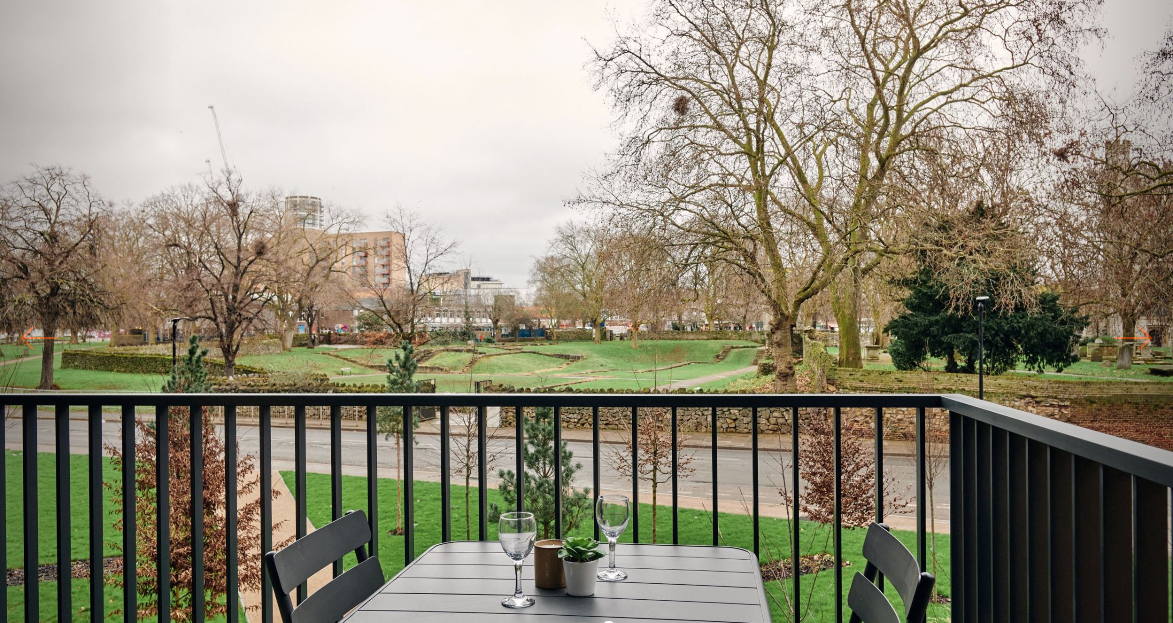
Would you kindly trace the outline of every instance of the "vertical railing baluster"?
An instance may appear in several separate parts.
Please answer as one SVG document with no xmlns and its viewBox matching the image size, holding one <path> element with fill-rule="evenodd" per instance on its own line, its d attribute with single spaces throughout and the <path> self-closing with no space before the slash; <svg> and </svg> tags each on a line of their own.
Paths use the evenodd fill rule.
<svg viewBox="0 0 1173 623">
<path fill-rule="evenodd" d="M 800 574 L 794 570 L 800 569 L 800 494 L 801 487 L 799 461 L 799 407 L 792 407 L 791 414 L 791 425 L 792 435 L 791 446 L 792 460 L 791 464 L 793 489 L 792 506 L 792 521 L 790 527 L 792 534 L 791 560 L 792 564 L 793 621 L 801 621 L 801 605 Z"/>
<path fill-rule="evenodd" d="M 1007 431 L 995 428 L 992 432 L 991 447 L 991 483 L 993 524 L 992 555 L 993 576 L 992 596 L 994 621 L 1010 621 L 1011 564 L 1010 541 L 1011 523 L 1010 506 L 1009 440 Z"/>
<path fill-rule="evenodd" d="M 673 406 L 671 409 L 670 435 L 671 433 L 671 452 L 672 472 L 671 476 L 672 514 L 672 543 L 675 545 L 679 543 L 678 506 L 678 447 L 677 443 L 678 431 L 678 426 L 677 407 Z"/>
<path fill-rule="evenodd" d="M 1111 613 L 1110 618 L 1122 621 L 1131 621 L 1133 617 L 1134 596 L 1133 591 L 1133 534 L 1135 517 L 1133 511 L 1133 477 L 1120 470 L 1106 466 L 1102 469 L 1103 487 L 1103 530 L 1101 538 L 1103 561 L 1103 582 L 1100 588 L 1104 595 L 1102 612 Z M 1082 521 L 1082 512 L 1078 521 Z M 1167 562 L 1160 566 L 1169 566 Z"/>
<path fill-rule="evenodd" d="M 38 528 L 39 524 L 38 505 L 37 461 L 38 457 L 37 430 L 37 405 L 25 403 L 22 410 L 23 488 L 24 515 L 23 519 L 24 539 L 24 566 L 25 578 L 38 578 L 39 562 L 38 539 Z M 39 619 L 39 594 L 37 582 L 26 581 L 24 587 L 25 619 L 26 623 L 36 623 Z"/>
<path fill-rule="evenodd" d="M 477 406 L 477 444 L 478 458 L 477 462 L 478 494 L 478 532 L 480 541 L 488 540 L 487 503 L 487 494 L 488 488 L 487 477 L 486 456 L 487 434 L 486 408 L 483 404 Z"/>
<path fill-rule="evenodd" d="M 1073 491 L 1075 508 L 1085 509 L 1074 526 L 1074 561 L 1079 572 L 1074 577 L 1076 584 L 1073 595 L 1076 600 L 1076 617 L 1081 621 L 1092 621 L 1099 618 L 1104 611 L 1104 554 L 1100 547 L 1100 534 L 1104 527 L 1104 515 L 1093 511 L 1104 507 L 1104 484 L 1100 477 L 1100 466 L 1098 462 L 1078 457 L 1074 464 L 1076 484 Z"/>
<path fill-rule="evenodd" d="M 842 434 L 841 407 L 835 407 L 833 411 L 833 463 L 834 469 L 833 508 L 834 552 L 833 566 L 835 605 L 835 619 L 837 623 L 843 622 L 842 554 Z"/>
<path fill-rule="evenodd" d="M 977 423 L 977 438 L 976 505 L 978 532 L 977 552 L 978 580 L 976 594 L 979 598 L 977 615 L 979 621 L 992 621 L 993 566 L 993 511 L 991 482 L 992 478 L 992 443 L 990 425 L 983 423 Z"/>
<path fill-rule="evenodd" d="M 366 424 L 367 470 L 367 510 L 368 520 L 371 532 L 370 551 L 370 556 L 378 558 L 379 535 L 378 520 L 378 450 L 377 413 L 375 405 L 367 405 L 365 408 Z"/>
<path fill-rule="evenodd" d="M 90 617 L 92 621 L 103 621 L 105 617 L 104 604 L 104 547 L 103 524 L 104 517 L 102 489 L 103 485 L 102 436 L 102 405 L 92 404 L 89 406 L 88 447 L 89 473 L 89 522 L 90 586 Z"/>
<path fill-rule="evenodd" d="M 306 408 L 303 403 L 294 406 L 295 458 L 295 539 L 305 538 L 307 531 L 307 519 L 306 450 Z M 298 586 L 296 604 L 300 604 L 308 595 L 308 586 L 304 582 Z"/>
<path fill-rule="evenodd" d="M 751 410 L 751 446 L 752 480 L 751 484 L 752 490 L 752 514 L 753 550 L 755 557 L 760 556 L 760 509 L 759 474 L 759 433 L 758 408 L 754 406 Z"/>
<path fill-rule="evenodd" d="M 639 466 L 638 421 L 638 407 L 632 406 L 631 411 L 631 446 L 632 450 L 631 465 L 632 492 L 631 505 L 632 538 L 632 543 L 639 544 L 639 476 L 638 472 Z"/>
<path fill-rule="evenodd" d="M 137 550 L 136 473 L 136 413 L 134 404 L 123 404 L 121 412 L 121 441 L 122 463 L 121 485 L 122 489 L 123 527 L 122 549 L 123 553 L 123 612 L 126 623 L 133 623 L 137 614 Z M 0 527 L 5 522 L 0 515 Z"/>
<path fill-rule="evenodd" d="M 1050 619 L 1051 587 L 1050 574 L 1050 534 L 1051 530 L 1050 509 L 1050 463 L 1048 446 L 1036 441 L 1029 441 L 1027 445 L 1028 478 L 1027 487 L 1028 510 L 1027 519 L 1028 563 L 1030 572 L 1028 576 L 1029 612 L 1028 620 L 1032 622 L 1048 623 Z M 955 557 L 960 555 L 957 542 L 952 540 L 951 545 Z M 957 465 L 955 469 L 960 473 L 959 461 L 952 459 L 959 454 L 951 455 L 951 465 Z M 950 494 L 953 501 L 962 499 L 954 488 Z M 953 571 L 953 586 L 959 586 L 957 572 Z M 958 513 L 957 507 L 962 506 L 954 501 L 951 512 Z M 954 560 L 953 569 L 959 569 L 958 563 Z M 961 523 L 954 517 L 951 522 Z M 954 589 L 955 596 L 960 591 Z"/>
<path fill-rule="evenodd" d="M 170 497 L 169 430 L 169 410 L 167 406 L 157 404 L 155 417 L 156 431 L 156 506 L 158 515 L 157 524 L 158 533 L 157 544 L 157 559 L 156 563 L 158 590 L 158 616 L 160 623 L 170 622 L 171 601 L 170 566 Z"/>
<path fill-rule="evenodd" d="M 711 439 L 711 453 L 712 507 L 711 515 L 712 519 L 712 546 L 718 546 L 720 534 L 719 529 L 718 494 L 718 442 L 717 438 L 718 424 L 718 414 L 717 407 L 713 406 L 710 413 Z"/>
<path fill-rule="evenodd" d="M 592 467 L 593 491 L 596 498 L 601 494 L 601 476 L 600 472 L 601 464 L 600 449 L 599 408 L 597 405 L 592 407 Z M 601 529 L 598 522 L 597 509 L 597 504 L 591 504 L 594 519 L 593 524 L 593 538 L 599 541 Z"/>
<path fill-rule="evenodd" d="M 227 585 L 226 606 L 226 615 L 228 623 L 237 623 L 239 616 L 239 599 L 238 584 L 239 578 L 238 531 L 237 442 L 237 409 L 235 405 L 227 405 L 223 407 L 224 419 L 225 502 L 225 529 L 227 538 L 226 557 L 226 581 Z"/>
<path fill-rule="evenodd" d="M 56 404 L 55 409 L 55 448 L 54 461 L 56 469 L 55 481 L 56 501 L 56 541 L 58 574 L 57 591 L 57 616 L 60 621 L 71 620 L 73 615 L 71 598 L 72 594 L 71 579 L 71 530 L 70 500 L 69 407 L 64 404 Z M 39 584 L 26 582 L 26 594 L 30 585 L 36 588 Z M 31 451 L 36 455 L 36 447 Z M 39 577 L 35 574 L 27 577 Z"/>
<path fill-rule="evenodd" d="M 1051 587 L 1051 620 L 1056 623 L 1074 620 L 1075 574 L 1075 565 L 1073 548 L 1075 519 L 1074 504 L 1074 475 L 1073 454 L 1051 447 L 1050 456 L 1050 491 L 1051 545 L 1050 549 Z"/>
<path fill-rule="evenodd" d="M 204 514 L 203 491 L 204 486 L 203 445 L 203 405 L 191 405 L 190 410 L 190 425 L 189 429 L 191 466 L 190 480 L 191 484 L 191 526 L 192 578 L 192 616 L 194 621 L 203 621 L 205 617 L 205 597 Z"/>
<path fill-rule="evenodd" d="M 553 412 L 553 462 L 554 476 L 553 508 L 555 531 L 555 539 L 563 539 L 562 526 L 562 451 L 561 428 L 561 406 L 555 406 Z"/>
<path fill-rule="evenodd" d="M 272 518 L 272 500 L 273 496 L 272 473 L 272 434 L 271 405 L 262 403 L 258 408 L 259 444 L 258 448 L 260 468 L 259 480 L 260 484 L 260 522 L 261 552 L 262 556 L 273 549 L 272 540 L 273 523 Z M 272 623 L 271 579 L 263 559 L 260 563 L 262 578 L 261 596 L 261 623 Z"/>
<path fill-rule="evenodd" d="M 331 522 L 340 519 L 343 513 L 342 506 L 342 465 L 341 456 L 342 452 L 341 433 L 341 405 L 334 404 L 329 406 L 330 464 L 331 508 Z M 334 579 L 342 574 L 342 559 L 333 561 L 332 572 Z"/>
<path fill-rule="evenodd" d="M 525 468 L 524 463 L 525 446 L 524 431 L 524 415 L 522 407 L 518 406 L 514 407 L 515 429 L 515 470 L 516 512 L 524 512 L 525 505 L 524 500 L 525 493 L 524 484 L 524 472 Z"/>
<path fill-rule="evenodd" d="M 442 517 L 441 526 L 441 539 L 443 543 L 451 540 L 451 478 L 450 453 L 450 432 L 449 409 L 448 405 L 442 405 L 440 409 L 440 442 L 441 512 Z"/>
<path fill-rule="evenodd" d="M 7 526 L 7 455 L 0 462 L 0 500 L 4 500 L 0 505 L 0 542 L 6 545 L 0 549 L 0 568 L 8 570 L 7 545 Z M 6 586 L 4 590 L 0 590 L 0 612 L 8 613 L 8 591 Z M 7 422 L 9 405 L 0 403 L 0 415 Z M 0 432 L 0 436 L 3 440 L 5 448 L 7 447 L 6 432 Z"/>
<path fill-rule="evenodd" d="M 977 465 L 980 460 L 977 433 L 977 421 L 967 418 L 964 422 L 965 431 L 964 435 L 965 447 L 963 458 L 964 507 L 968 514 L 966 522 L 961 525 L 964 530 L 964 540 L 965 584 L 962 588 L 965 595 L 965 621 L 979 621 L 978 614 L 979 606 L 978 597 L 979 575 L 978 554 L 980 547 L 978 532 L 982 527 L 980 510 L 977 498 Z"/>
<path fill-rule="evenodd" d="M 1167 546 L 1169 531 L 1169 521 L 1168 488 L 1140 477 L 1134 477 L 1135 494 L 1132 511 L 1135 518 L 1132 549 L 1136 554 L 1133 560 L 1133 573 L 1134 583 L 1132 594 L 1135 600 L 1135 621 L 1139 622 L 1169 619 L 1169 574 Z"/>
<path fill-rule="evenodd" d="M 930 511 L 928 507 L 929 502 L 927 492 L 928 488 L 926 462 L 926 416 L 924 407 L 918 407 L 916 411 L 915 468 L 916 489 L 917 559 L 919 568 L 923 572 L 928 570 L 927 559 L 928 554 L 927 535 L 927 518 Z"/>
<path fill-rule="evenodd" d="M 415 533 L 414 508 L 414 409 L 410 404 L 403 408 L 404 470 L 403 474 L 404 510 L 404 533 L 405 565 L 411 563 L 414 559 L 415 552 L 414 537 Z"/>
<path fill-rule="evenodd" d="M 874 436 L 875 486 L 875 521 L 883 524 L 885 515 L 884 502 L 884 450 L 883 427 L 883 407 L 874 407 Z M 884 586 L 884 578 L 882 573 L 877 573 L 876 585 L 883 591 Z"/>
<path fill-rule="evenodd" d="M 1009 608 L 1008 621 L 1030 621 L 1029 609 L 1030 594 L 1029 543 L 1029 501 L 1028 494 L 1029 472 L 1026 439 L 1019 435 L 1010 433 L 1008 437 L 1009 458 L 1008 463 L 1008 491 L 1009 507 L 1008 514 L 1013 523 L 1009 535 L 1010 570 L 1009 575 Z"/>
</svg>

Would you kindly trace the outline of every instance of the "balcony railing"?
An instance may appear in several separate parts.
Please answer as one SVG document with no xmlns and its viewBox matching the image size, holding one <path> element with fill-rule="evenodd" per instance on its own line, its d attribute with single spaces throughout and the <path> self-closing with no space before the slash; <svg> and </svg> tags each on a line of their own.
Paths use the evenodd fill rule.
<svg viewBox="0 0 1173 623">
<path fill-rule="evenodd" d="M 378 431 L 375 418 L 378 407 L 401 407 L 407 423 L 416 409 L 439 408 L 441 540 L 452 540 L 452 481 L 450 409 L 476 411 L 478 539 L 488 538 L 487 409 L 512 410 L 518 510 L 523 507 L 523 408 L 548 407 L 553 409 L 553 447 L 561 447 L 563 409 L 590 409 L 593 492 L 600 489 L 600 408 L 630 411 L 629 433 L 635 446 L 642 409 L 657 408 L 670 413 L 672 463 L 677 459 L 680 410 L 702 410 L 710 418 L 712 544 L 721 540 L 719 520 L 718 409 L 748 409 L 751 419 L 752 486 L 747 509 L 752 518 L 754 552 L 761 552 L 760 413 L 783 411 L 800 434 L 800 409 L 826 409 L 831 416 L 835 457 L 841 455 L 844 409 L 866 409 L 875 412 L 876 521 L 884 521 L 884 416 L 893 409 L 915 411 L 916 555 L 923 569 L 927 566 L 926 409 L 949 411 L 950 573 L 952 621 L 1169 621 L 1169 489 L 1173 484 L 1173 453 L 964 396 L 952 395 L 751 395 L 420 394 L 30 395 L 8 394 L 0 400 L 21 424 L 22 517 L 6 517 L 6 505 L 0 505 L 0 534 L 7 543 L 10 521 L 23 526 L 23 561 L 9 561 L 3 548 L 4 565 L 23 563 L 26 578 L 36 578 L 39 561 L 38 410 L 51 408 L 54 420 L 58 569 L 71 564 L 69 412 L 80 409 L 87 414 L 89 568 L 103 570 L 104 514 L 102 470 L 104 409 L 121 412 L 121 453 L 135 454 L 135 420 L 153 410 L 158 435 L 156 500 L 158 533 L 157 585 L 162 621 L 169 621 L 170 573 L 168 418 L 190 418 L 191 491 L 204 490 L 200 432 L 204 419 L 214 413 L 225 435 L 227 559 L 227 619 L 235 622 L 238 613 L 237 452 L 238 414 L 245 410 L 258 421 L 260 491 L 272 491 L 273 410 L 293 411 L 295 534 L 304 536 L 307 523 L 307 409 L 328 409 L 331 514 L 342 516 L 343 408 L 364 412 L 368 515 L 372 525 L 372 552 L 379 553 Z M 134 462 L 124 462 L 121 478 L 124 571 L 123 618 L 134 621 L 137 603 Z M 403 426 L 404 562 L 415 555 L 413 427 Z M 202 497 L 191 501 L 191 582 L 194 594 L 202 594 L 206 578 Z M 834 570 L 843 560 L 841 467 L 835 460 Z M 103 576 L 97 572 L 88 578 L 90 619 L 104 621 Z M 270 495 L 260 495 L 261 551 L 272 549 L 273 510 Z M 74 619 L 69 573 L 61 573 L 56 606 L 60 620 Z M 671 475 L 671 539 L 679 541 L 679 476 Z M 638 543 L 640 482 L 638 471 L 632 469 L 633 535 Z M 562 508 L 561 452 L 554 452 L 554 506 Z M 844 621 L 842 573 L 833 572 L 836 621 Z M 38 620 L 38 590 L 24 592 L 25 621 Z M 797 522 L 791 522 L 788 546 L 795 569 L 801 545 Z M 784 473 L 767 473 L 800 484 L 799 461 L 792 460 Z M 272 621 L 268 578 L 263 579 L 262 621 Z M 792 574 L 793 608 L 801 603 L 799 574 Z M 802 435 L 794 434 L 787 449 L 797 458 Z M 204 620 L 204 603 L 193 603 L 195 620 Z M 8 593 L 0 592 L 0 611 L 9 612 Z M 555 533 L 563 533 L 563 515 L 555 513 Z M 7 475 L 0 473 L 0 497 L 17 493 L 4 491 Z M 799 497 L 793 496 L 793 517 L 799 517 Z"/>
</svg>

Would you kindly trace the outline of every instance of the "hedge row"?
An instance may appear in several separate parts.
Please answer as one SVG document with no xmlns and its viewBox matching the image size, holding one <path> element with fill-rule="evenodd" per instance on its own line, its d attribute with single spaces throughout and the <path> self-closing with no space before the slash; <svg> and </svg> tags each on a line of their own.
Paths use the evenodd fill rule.
<svg viewBox="0 0 1173 623">
<path fill-rule="evenodd" d="M 751 393 L 746 391 L 711 390 L 682 388 L 669 391 L 657 390 L 651 388 L 631 389 L 587 388 L 579 388 L 574 385 L 551 387 L 524 387 L 520 388 L 509 385 L 493 383 L 486 387 L 482 385 L 482 392 L 487 393 L 555 394 L 667 394 L 671 393 L 680 394 L 704 394 Z"/>
<path fill-rule="evenodd" d="M 359 384 L 333 383 L 326 374 L 311 374 L 285 375 L 262 377 L 237 377 L 233 379 L 219 379 L 213 386 L 213 391 L 223 393 L 381 393 L 387 392 L 387 385 L 378 383 Z M 435 393 L 435 382 L 431 380 L 421 382 L 421 393 Z"/>
<path fill-rule="evenodd" d="M 62 353 L 61 368 L 127 373 L 154 374 L 171 374 L 171 360 L 169 355 L 112 352 L 104 349 L 86 349 L 84 350 L 67 350 Z M 262 368 L 240 364 L 236 364 L 235 371 L 236 375 L 263 375 L 268 372 Z M 205 359 L 209 375 L 224 376 L 224 365 L 222 361 Z"/>
</svg>

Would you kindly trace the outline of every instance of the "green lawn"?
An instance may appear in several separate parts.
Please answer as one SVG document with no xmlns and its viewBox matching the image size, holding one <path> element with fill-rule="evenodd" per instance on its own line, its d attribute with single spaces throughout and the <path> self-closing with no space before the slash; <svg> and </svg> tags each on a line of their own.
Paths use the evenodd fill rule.
<svg viewBox="0 0 1173 623">
<path fill-rule="evenodd" d="M 30 340 L 31 350 L 19 340 L 12 344 L 0 344 L 0 360 L 24 357 L 42 354 L 44 340 Z M 108 346 L 108 342 L 94 340 L 72 344 L 68 344 L 68 337 L 57 341 L 54 349 L 56 353 L 64 350 L 98 348 Z"/>
<path fill-rule="evenodd" d="M 54 383 L 62 389 L 69 390 L 109 390 L 143 392 L 151 393 L 159 391 L 165 379 L 164 375 L 120 373 L 86 370 L 60 369 L 61 358 L 58 354 L 54 359 Z M 0 366 L 0 386 L 8 385 L 27 388 L 36 387 L 40 381 L 40 359 L 35 359 Z"/>
<path fill-rule="evenodd" d="M 348 363 L 326 354 L 325 349 L 314 349 L 296 348 L 280 354 L 254 355 L 238 357 L 237 361 L 242 364 L 261 367 L 274 372 L 297 372 L 318 373 L 330 375 L 337 375 L 341 367 L 352 367 Z"/>
<path fill-rule="evenodd" d="M 404 537 L 390 534 L 396 524 L 394 479 L 379 479 L 379 557 L 386 576 L 390 577 L 404 567 Z M 439 483 L 415 482 L 415 551 L 417 555 L 440 540 L 441 505 Z M 832 574 L 824 573 L 815 578 L 808 576 L 803 578 L 803 594 L 807 595 L 813 585 L 814 594 L 810 608 L 814 616 L 807 621 L 834 621 L 834 591 Z M 307 515 L 316 527 L 331 521 L 329 475 L 310 473 L 307 477 Z M 679 514 L 680 542 L 687 544 L 711 544 L 712 525 L 709 512 L 681 509 Z M 752 549 L 752 520 L 744 514 L 719 513 L 724 544 Z M 769 559 L 767 551 L 789 556 L 789 523 L 783 519 L 761 518 L 763 560 Z M 845 595 L 854 572 L 863 570 L 862 547 L 864 529 L 844 530 L 843 537 L 844 558 L 852 564 L 843 570 Z M 342 476 L 342 499 L 344 510 L 367 508 L 366 478 Z M 823 552 L 828 533 L 826 528 L 803 521 L 800 525 L 803 554 Z M 452 488 L 452 527 L 454 539 L 464 540 L 467 525 L 463 505 L 465 488 L 454 484 Z M 791 590 L 790 582 L 780 585 L 775 582 L 767 585 L 775 621 L 789 620 L 782 612 L 784 601 L 782 594 Z M 661 506 L 656 520 L 660 540 L 671 541 L 670 508 Z M 651 506 L 640 504 L 640 533 L 642 542 L 649 542 L 651 533 Z M 477 539 L 477 490 L 470 488 L 472 539 Z M 938 536 L 938 558 L 944 562 L 949 560 L 949 540 L 947 536 Z M 896 531 L 897 535 L 911 548 L 915 547 L 915 533 Z M 933 606 L 929 616 L 948 616 L 947 606 Z M 591 526 L 585 523 L 576 527 L 570 534 L 590 534 Z M 290 491 L 294 489 L 293 472 L 281 472 Z M 949 590 L 946 572 L 940 584 L 940 592 L 948 596 Z M 489 502 L 502 502 L 499 493 L 492 489 L 488 496 Z M 490 523 L 488 539 L 496 539 L 496 526 Z M 888 583 L 888 594 L 894 601 L 899 598 Z M 355 563 L 351 554 L 344 563 L 348 568 Z M 618 563 L 622 565 L 622 547 L 618 551 Z M 630 542 L 630 534 L 625 534 L 621 541 Z"/>
<path fill-rule="evenodd" d="M 443 367 L 456 372 L 460 371 L 472 358 L 472 353 L 458 352 L 441 352 L 426 361 L 426 365 Z"/>
<path fill-rule="evenodd" d="M 481 359 L 473 366 L 473 372 L 483 374 L 524 374 L 553 369 L 568 363 L 568 361 L 560 358 L 546 356 L 533 353 L 522 352 L 522 353 L 499 355 Z"/>
</svg>

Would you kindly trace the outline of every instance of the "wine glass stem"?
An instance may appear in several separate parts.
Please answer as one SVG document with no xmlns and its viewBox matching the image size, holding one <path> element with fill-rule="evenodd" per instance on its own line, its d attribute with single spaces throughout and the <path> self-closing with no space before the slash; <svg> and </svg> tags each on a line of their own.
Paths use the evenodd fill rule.
<svg viewBox="0 0 1173 623">
<path fill-rule="evenodd" d="M 515 598 L 519 598 L 523 597 L 522 586 L 522 569 L 523 561 L 514 561 L 515 573 Z"/>
<path fill-rule="evenodd" d="M 616 569 L 615 558 L 615 553 L 616 549 L 617 539 L 613 538 L 608 538 L 608 568 L 612 570 Z"/>
</svg>

